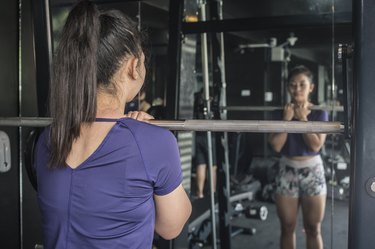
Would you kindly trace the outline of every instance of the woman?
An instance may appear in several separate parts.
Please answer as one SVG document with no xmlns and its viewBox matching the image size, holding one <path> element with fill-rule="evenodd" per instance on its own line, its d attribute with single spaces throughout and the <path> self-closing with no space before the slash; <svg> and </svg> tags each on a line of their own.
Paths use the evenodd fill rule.
<svg viewBox="0 0 375 249">
<path fill-rule="evenodd" d="M 125 103 L 133 99 L 141 88 L 145 77 L 144 55 L 142 51 L 142 35 L 137 30 L 135 23 L 118 11 L 99 11 L 95 5 L 87 1 L 81 1 L 71 11 L 64 27 L 54 63 L 54 75 L 50 96 L 50 111 L 54 122 L 42 134 L 38 141 L 35 157 L 35 166 L 38 182 L 38 199 L 43 221 L 44 248 L 51 249 L 68 248 L 72 249 L 117 248 L 152 248 L 154 231 L 166 239 L 172 239 L 180 233 L 191 212 L 191 204 L 181 184 L 182 176 L 178 149 L 174 135 L 166 130 L 134 119 L 144 120 L 152 117 L 144 113 L 132 112 L 127 117 L 123 116 Z"/>
<path fill-rule="evenodd" d="M 325 141 L 326 135 L 315 133 L 296 134 L 278 133 L 270 135 L 269 141 L 274 150 L 281 153 L 280 166 L 280 170 L 276 180 L 277 185 L 276 194 L 276 201 L 277 211 L 281 225 L 281 239 L 280 241 L 282 249 L 292 249 L 296 247 L 295 242 L 295 228 L 299 206 L 301 206 L 303 216 L 304 228 L 306 235 L 306 244 L 309 249 L 319 249 L 323 248 L 323 244 L 320 229 L 324 214 L 327 190 L 324 173 L 323 163 L 319 152 Z M 314 90 L 313 76 L 310 70 L 303 66 L 298 66 L 291 70 L 288 79 L 288 90 L 291 97 L 292 101 L 285 106 L 283 113 L 283 120 L 288 121 L 328 121 L 327 113 L 323 111 L 312 110 L 309 108 L 313 105 L 309 100 L 309 94 Z"/>
</svg>

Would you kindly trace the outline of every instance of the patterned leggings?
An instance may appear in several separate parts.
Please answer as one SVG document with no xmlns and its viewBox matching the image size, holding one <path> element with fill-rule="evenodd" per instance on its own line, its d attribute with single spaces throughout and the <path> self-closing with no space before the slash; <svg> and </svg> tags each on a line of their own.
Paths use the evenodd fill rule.
<svg viewBox="0 0 375 249">
<path fill-rule="evenodd" d="M 304 196 L 312 196 L 323 195 L 327 193 L 327 188 L 326 183 L 323 163 L 320 157 L 312 158 L 310 165 L 304 167 L 300 167 L 296 168 L 286 164 L 284 160 L 280 160 L 280 166 L 278 174 L 276 178 L 276 193 L 280 195 L 298 198 Z"/>
</svg>

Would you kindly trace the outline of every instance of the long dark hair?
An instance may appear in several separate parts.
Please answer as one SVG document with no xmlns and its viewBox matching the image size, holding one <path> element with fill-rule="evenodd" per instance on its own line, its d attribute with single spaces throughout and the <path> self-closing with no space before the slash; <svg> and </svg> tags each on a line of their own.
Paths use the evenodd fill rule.
<svg viewBox="0 0 375 249">
<path fill-rule="evenodd" d="M 100 11 L 93 3 L 86 1 L 81 1 L 71 10 L 65 24 L 54 61 L 52 84 L 50 88 L 50 114 L 53 119 L 50 132 L 50 146 L 51 154 L 49 164 L 50 168 L 66 167 L 65 161 L 71 149 L 73 141 L 80 135 L 81 124 L 94 122 L 96 115 L 96 97 L 98 88 L 116 96 L 116 87 L 112 80 L 113 76 L 125 59 L 130 56 L 141 57 L 142 53 L 143 36 L 133 21 L 119 11 L 112 10 L 108 11 Z"/>
</svg>

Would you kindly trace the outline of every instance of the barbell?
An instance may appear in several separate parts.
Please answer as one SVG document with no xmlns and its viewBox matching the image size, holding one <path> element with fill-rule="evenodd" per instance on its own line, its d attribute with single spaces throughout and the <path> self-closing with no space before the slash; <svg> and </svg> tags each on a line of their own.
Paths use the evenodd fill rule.
<svg viewBox="0 0 375 249">
<path fill-rule="evenodd" d="M 339 122 L 305 121 L 280 121 L 258 120 L 202 120 L 194 119 L 192 120 L 150 120 L 149 123 L 175 131 L 201 131 L 224 132 L 241 132 L 264 133 L 277 133 L 281 132 L 290 133 L 342 133 L 344 130 L 344 126 Z M 26 126 L 31 127 L 45 127 L 52 123 L 52 118 L 30 117 L 0 117 L 0 126 L 13 126 L 22 127 Z"/>
<path fill-rule="evenodd" d="M 283 110 L 284 108 L 284 106 L 227 106 L 225 107 L 220 107 L 221 110 L 234 111 L 265 111 L 263 112 L 272 111 L 276 111 Z M 342 106 L 312 106 L 307 109 L 314 110 L 329 111 L 342 112 L 344 111 L 344 107 Z"/>
</svg>

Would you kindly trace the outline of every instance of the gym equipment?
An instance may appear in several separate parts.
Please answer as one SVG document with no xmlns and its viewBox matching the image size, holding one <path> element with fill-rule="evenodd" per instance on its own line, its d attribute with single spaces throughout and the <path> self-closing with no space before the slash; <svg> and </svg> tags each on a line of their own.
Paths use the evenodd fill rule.
<svg viewBox="0 0 375 249">
<path fill-rule="evenodd" d="M 344 126 L 339 122 L 329 122 L 309 121 L 305 122 L 297 121 L 276 121 L 254 120 L 150 120 L 149 123 L 172 130 L 179 131 L 200 131 L 223 132 L 246 132 L 269 133 L 277 132 L 298 133 L 342 133 L 344 130 Z M 0 126 L 22 126 L 41 127 L 49 125 L 52 121 L 51 118 L 15 117 L 0 117 Z"/>
<path fill-rule="evenodd" d="M 41 131 L 39 127 L 36 129 L 32 130 L 29 134 L 27 138 L 24 150 L 24 156 L 25 160 L 24 162 L 26 171 L 31 184 L 36 191 L 37 191 L 37 181 L 36 174 L 33 168 L 34 157 L 34 153 L 39 136 Z"/>
<path fill-rule="evenodd" d="M 257 214 L 254 214 L 254 211 L 250 211 L 248 204 L 243 203 L 251 203 L 254 199 L 254 195 L 260 188 L 260 182 L 255 181 L 250 184 L 248 191 L 231 195 L 229 198 L 229 201 L 232 207 L 230 211 L 230 224 L 234 227 L 239 228 L 231 234 L 232 237 L 239 233 L 245 232 L 251 234 L 255 234 L 256 230 L 257 229 L 253 228 L 246 218 L 253 219 L 257 219 L 264 220 L 267 218 L 268 210 L 265 213 L 265 209 L 257 206 L 252 206 L 252 210 L 253 208 Z M 188 229 L 190 245 L 190 249 L 201 248 L 207 243 L 211 241 L 210 236 L 212 236 L 212 231 L 213 227 L 211 222 L 210 215 L 210 209 L 207 209 L 202 213 L 194 218 L 189 224 Z M 214 212 L 217 217 L 218 214 L 218 203 L 216 203 L 214 208 Z M 201 206 L 205 203 L 197 203 Z M 253 213 L 250 216 L 245 213 Z"/>
<path fill-rule="evenodd" d="M 245 215 L 247 218 L 258 219 L 263 221 L 267 219 L 268 214 L 268 210 L 266 206 L 248 206 L 244 211 Z"/>
<path fill-rule="evenodd" d="M 282 106 L 228 106 L 227 107 L 223 107 L 219 108 L 222 110 L 233 111 L 273 111 L 282 110 L 285 108 Z M 308 109 L 313 110 L 318 110 L 331 111 L 342 112 L 344 111 L 344 107 L 342 106 L 313 106 Z"/>
<path fill-rule="evenodd" d="M 11 158 L 10 143 L 9 136 L 4 132 L 0 130 L 0 141 L 1 145 L 0 154 L 0 173 L 3 173 L 9 171 L 11 168 Z"/>
</svg>

